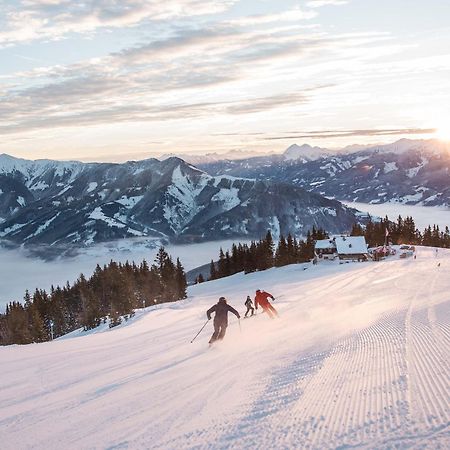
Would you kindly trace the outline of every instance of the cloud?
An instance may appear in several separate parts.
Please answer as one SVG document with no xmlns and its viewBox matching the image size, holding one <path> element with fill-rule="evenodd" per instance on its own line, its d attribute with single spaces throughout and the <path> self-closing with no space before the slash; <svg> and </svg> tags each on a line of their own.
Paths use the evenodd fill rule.
<svg viewBox="0 0 450 450">
<path fill-rule="evenodd" d="M 325 6 L 338 6 L 348 4 L 350 0 L 311 0 L 306 3 L 306 6 L 312 8 L 319 8 Z"/>
<path fill-rule="evenodd" d="M 348 137 L 375 136 L 407 135 L 413 135 L 432 134 L 436 132 L 436 129 L 428 128 L 401 128 L 397 129 L 371 129 L 349 130 L 332 130 L 310 131 L 301 131 L 288 133 L 285 135 L 261 138 L 264 140 L 278 140 L 301 139 L 316 139 Z"/>
<path fill-rule="evenodd" d="M 314 29 L 306 30 L 297 20 L 308 18 L 299 8 L 283 12 L 215 22 L 165 24 L 168 28 L 156 38 L 147 37 L 148 41 L 113 52 L 105 56 L 65 66 L 38 67 L 28 72 L 17 73 L 9 78 L 0 77 L 0 134 L 23 134 L 28 131 L 50 129 L 61 127 L 91 126 L 129 122 L 148 122 L 246 115 L 278 109 L 303 106 L 311 102 L 315 92 L 324 87 L 334 86 L 338 76 L 347 77 L 345 71 L 334 71 L 333 58 L 340 58 L 339 65 L 343 67 L 344 51 L 351 48 L 351 63 L 360 58 L 367 58 L 366 47 L 386 37 L 385 33 L 350 33 L 329 35 Z M 205 8 L 191 14 L 209 11 L 230 6 L 235 0 L 222 2 L 193 0 L 158 2 L 125 1 L 121 2 L 90 1 L 85 3 L 51 0 L 42 1 L 24 0 L 24 8 L 44 16 L 53 14 L 55 23 L 62 23 L 75 15 L 81 22 L 94 14 L 102 25 L 116 23 L 132 24 L 144 9 L 148 16 L 151 7 L 155 17 L 188 13 L 194 4 Z M 309 68 L 322 63 L 330 64 L 332 76 L 323 78 L 322 83 L 309 81 L 315 79 L 315 73 L 306 74 Z M 86 11 L 86 4 L 92 5 L 93 10 Z M 130 10 L 123 10 L 127 4 Z"/>
<path fill-rule="evenodd" d="M 0 135 L 20 132 L 43 128 L 92 126 L 102 124 L 129 122 L 150 122 L 205 117 L 220 114 L 229 114 L 234 115 L 251 114 L 274 109 L 285 106 L 303 104 L 309 101 L 308 95 L 315 89 L 311 88 L 302 93 L 283 94 L 232 101 L 159 104 L 146 104 L 110 105 L 97 103 L 94 109 L 85 109 L 75 110 L 69 113 L 65 112 L 51 111 L 55 97 L 51 97 L 51 102 L 43 96 L 40 114 L 34 111 L 30 114 L 22 113 L 21 120 L 10 124 L 0 126 Z M 111 86 L 98 84 L 90 86 L 90 91 L 94 92 L 101 97 L 109 90 L 114 88 L 114 82 Z M 51 113 L 51 121 L 47 115 Z M 0 114 L 4 114 L 1 108 Z M 76 91 L 71 94 L 76 95 Z M 69 101 L 66 96 L 65 101 Z M 23 109 L 27 109 L 24 104 Z M 46 115 L 44 111 L 49 111 Z"/>
<path fill-rule="evenodd" d="M 223 98 L 223 91 L 214 88 L 223 84 L 256 79 L 251 73 L 257 63 L 263 66 L 280 58 L 297 57 L 309 49 L 317 49 L 330 43 L 322 38 L 301 38 L 290 28 L 266 29 L 262 31 L 244 31 L 238 27 L 222 26 L 222 27 L 198 29 L 194 28 L 179 29 L 176 33 L 168 37 L 113 53 L 105 57 L 70 65 L 35 69 L 27 73 L 15 74 L 15 80 L 0 86 L 0 115 L 6 118 L 0 128 L 1 134 L 22 132 L 31 129 L 79 125 L 119 122 L 124 121 L 158 120 L 177 118 L 181 115 L 180 105 L 191 105 L 191 109 L 182 107 L 182 113 L 187 117 L 199 116 L 198 105 L 207 103 L 209 112 L 221 114 L 248 114 L 289 104 L 305 103 L 308 87 L 303 87 L 300 94 L 282 93 L 262 98 L 249 93 L 247 100 Z M 199 92 L 206 87 L 211 88 L 208 97 L 217 97 L 204 102 L 185 101 L 181 98 L 168 102 L 173 108 L 166 109 L 171 91 Z"/>
<path fill-rule="evenodd" d="M 132 27 L 147 21 L 159 21 L 208 15 L 223 12 L 230 8 L 238 0 L 119 0 L 87 0 L 83 2 L 75 2 L 71 0 L 21 0 L 23 1 L 5 6 L 0 24 L 0 45 L 8 45 L 40 39 L 59 39 L 70 33 L 89 33 L 101 28 L 115 28 Z"/>
<path fill-rule="evenodd" d="M 245 26 L 264 25 L 275 22 L 279 23 L 282 22 L 295 22 L 301 20 L 308 20 L 317 17 L 317 13 L 314 11 L 305 11 L 297 7 L 292 9 L 272 14 L 268 14 L 252 15 L 231 20 L 228 22 L 232 25 Z"/>
</svg>

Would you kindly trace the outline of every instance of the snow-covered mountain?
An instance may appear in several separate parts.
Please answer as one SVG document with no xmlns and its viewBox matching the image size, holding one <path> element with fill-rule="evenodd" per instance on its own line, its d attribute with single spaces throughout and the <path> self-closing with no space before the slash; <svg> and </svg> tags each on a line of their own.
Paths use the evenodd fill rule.
<svg viewBox="0 0 450 450">
<path fill-rule="evenodd" d="M 450 254 L 444 249 L 417 248 L 417 259 L 345 264 L 292 265 L 246 275 L 242 274 L 190 287 L 186 301 L 164 304 L 138 311 L 133 319 L 115 328 L 104 325 L 90 332 L 78 331 L 52 342 L 0 347 L 0 383 L 1 387 L 0 417 L 1 449 L 69 449 L 73 448 L 118 449 L 369 449 L 446 449 L 450 441 L 449 378 Z M 194 343 L 189 343 L 206 321 L 206 312 L 222 295 L 242 314 L 246 295 L 254 295 L 255 289 L 266 289 L 274 295 L 280 318 L 272 321 L 263 314 L 239 322 L 231 314 L 225 341 L 210 349 L 207 343 L 213 329 L 211 320 Z"/>
<path fill-rule="evenodd" d="M 304 162 L 335 154 L 337 150 L 332 150 L 315 146 L 314 147 L 307 144 L 298 145 L 293 143 L 282 153 L 273 153 L 239 150 L 234 150 L 224 153 L 217 153 L 213 152 L 204 154 L 196 154 L 174 153 L 166 154 L 162 155 L 160 159 L 166 159 L 172 157 L 180 157 L 185 161 L 196 166 L 217 163 L 223 161 L 237 161 L 258 158 L 262 160 L 273 161 L 295 161 L 299 160 Z"/>
<path fill-rule="evenodd" d="M 317 146 L 313 147 L 307 144 L 299 146 L 297 144 L 293 144 L 284 151 L 283 156 L 285 160 L 300 160 L 304 162 L 314 160 L 334 154 L 334 152 L 330 150 L 318 147 Z"/>
<path fill-rule="evenodd" d="M 178 158 L 172 158 L 162 161 L 151 159 L 123 164 L 40 161 L 23 161 L 2 154 L 0 161 L 0 216 L 3 221 L 0 225 L 0 239 L 16 245 L 81 246 L 120 238 L 145 236 L 173 239 L 185 242 L 247 236 L 259 238 L 270 228 L 276 237 L 281 233 L 303 234 L 314 225 L 335 232 L 347 231 L 359 217 L 356 211 L 347 208 L 338 202 L 324 198 L 293 185 L 267 181 L 232 177 L 228 175 L 211 176 Z"/>
<path fill-rule="evenodd" d="M 177 157 L 182 159 L 188 163 L 196 166 L 200 164 L 205 164 L 212 163 L 224 160 L 237 160 L 244 159 L 257 156 L 263 156 L 264 152 L 257 153 L 259 152 L 240 150 L 233 150 L 222 153 L 212 152 L 202 154 L 174 153 L 168 153 L 161 155 L 158 159 L 162 160 L 174 157 Z"/>
<path fill-rule="evenodd" d="M 353 151 L 348 150 L 312 160 L 285 160 L 279 157 L 254 158 L 238 161 L 225 161 L 199 166 L 204 170 L 214 175 L 227 174 L 290 183 L 331 198 L 348 201 L 371 203 L 395 202 L 431 206 L 450 206 L 450 144 L 434 140 L 411 140 L 403 139 L 391 144 L 374 146 Z"/>
</svg>

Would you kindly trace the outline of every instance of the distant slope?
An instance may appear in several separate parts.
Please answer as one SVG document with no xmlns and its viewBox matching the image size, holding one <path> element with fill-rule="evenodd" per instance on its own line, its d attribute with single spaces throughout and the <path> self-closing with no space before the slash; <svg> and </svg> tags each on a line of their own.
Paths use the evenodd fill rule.
<svg viewBox="0 0 450 450">
<path fill-rule="evenodd" d="M 331 232 L 347 231 L 359 217 L 356 211 L 342 206 L 339 202 L 330 200 L 293 185 L 263 180 L 239 178 L 222 175 L 213 177 L 180 159 L 173 157 L 163 161 L 152 159 L 122 164 L 89 164 L 48 161 L 26 161 L 0 155 L 0 240 L 17 245 L 51 247 L 87 246 L 99 242 L 132 237 L 149 237 L 169 239 L 185 242 L 240 237 L 260 237 L 270 228 L 276 237 L 281 233 L 305 234 L 313 225 L 325 228 Z"/>
<path fill-rule="evenodd" d="M 449 251 L 440 250 L 437 259 L 433 249 L 419 248 L 417 260 L 396 260 L 374 263 L 297 265 L 246 275 L 239 275 L 191 287 L 187 301 L 150 308 L 118 328 L 47 343 L 0 348 L 2 398 L 0 409 L 3 448 L 144 448 L 167 449 L 218 448 L 447 448 L 450 441 L 449 381 L 450 307 Z M 280 313 L 280 320 L 271 321 L 263 315 L 241 321 L 242 332 L 232 315 L 225 342 L 209 350 L 207 343 L 212 327 L 211 322 L 193 344 L 188 343 L 205 322 L 205 311 L 223 294 L 242 312 L 244 298 L 257 288 L 267 289 L 277 297 L 274 304 Z"/>
</svg>

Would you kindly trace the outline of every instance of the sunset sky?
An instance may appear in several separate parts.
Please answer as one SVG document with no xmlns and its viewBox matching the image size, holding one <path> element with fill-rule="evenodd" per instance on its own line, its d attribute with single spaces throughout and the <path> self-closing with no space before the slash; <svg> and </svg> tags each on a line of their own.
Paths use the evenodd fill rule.
<svg viewBox="0 0 450 450">
<path fill-rule="evenodd" d="M 16 1 L 2 0 L 0 6 L 0 152 L 31 159 L 43 158 L 121 161 L 128 159 L 140 159 L 165 153 L 197 153 L 237 151 L 281 151 L 293 143 L 308 143 L 325 147 L 341 147 L 352 143 L 391 142 L 400 138 L 450 137 L 450 1 L 438 0 L 166 0 L 162 1 L 120 0 L 30 0 Z"/>
</svg>

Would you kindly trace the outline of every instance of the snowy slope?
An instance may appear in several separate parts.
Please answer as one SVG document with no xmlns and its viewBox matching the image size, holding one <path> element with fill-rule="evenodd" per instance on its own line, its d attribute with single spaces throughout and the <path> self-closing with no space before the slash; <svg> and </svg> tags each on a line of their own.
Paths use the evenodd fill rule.
<svg viewBox="0 0 450 450">
<path fill-rule="evenodd" d="M 0 436 L 2 449 L 40 448 L 200 449 L 360 448 L 448 448 L 450 443 L 449 381 L 450 305 L 450 253 L 440 249 L 437 257 L 433 249 L 419 248 L 417 260 L 396 260 L 373 263 L 296 265 L 245 276 L 240 275 L 192 287 L 186 301 L 158 306 L 138 313 L 132 322 L 115 329 L 43 344 L 0 348 Z M 205 321 L 205 310 L 223 294 L 242 311 L 245 295 L 262 287 L 274 293 L 281 318 L 271 322 L 264 314 L 242 321 L 242 334 L 235 319 L 231 318 L 226 340 L 216 348 L 206 348 L 212 325 L 191 345 L 190 340 Z"/>
</svg>

